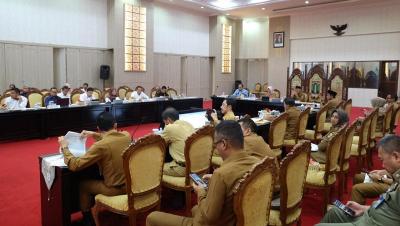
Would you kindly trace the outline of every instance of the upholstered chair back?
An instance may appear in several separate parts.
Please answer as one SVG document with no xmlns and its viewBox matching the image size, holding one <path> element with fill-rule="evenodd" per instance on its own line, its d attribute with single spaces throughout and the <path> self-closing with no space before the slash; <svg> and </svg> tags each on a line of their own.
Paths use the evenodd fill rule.
<svg viewBox="0 0 400 226">
<path fill-rule="evenodd" d="M 344 134 L 344 135 L 341 148 L 340 163 L 341 170 L 343 170 L 344 166 L 344 165 L 349 164 L 349 162 L 353 138 L 356 128 L 356 123 L 353 123 L 347 128 Z"/>
<path fill-rule="evenodd" d="M 5 95 L 1 96 L 0 101 L 0 106 L 4 105 L 5 103 L 6 98 L 11 95 L 7 94 L 3 94 Z"/>
<path fill-rule="evenodd" d="M 100 100 L 102 99 L 102 91 L 100 89 L 94 88 L 94 90 L 93 95 L 95 99 Z"/>
<path fill-rule="evenodd" d="M 288 113 L 282 113 L 275 119 L 271 122 L 269 133 L 269 139 L 268 143 L 272 149 L 276 149 L 282 147 L 284 142 L 284 135 L 286 130 Z"/>
<path fill-rule="evenodd" d="M 176 90 L 172 88 L 168 88 L 167 91 L 166 91 L 169 96 L 170 97 L 174 97 L 178 96 L 178 94 Z"/>
<path fill-rule="evenodd" d="M 274 185 L 277 174 L 276 171 L 275 158 L 267 157 L 259 163 L 253 166 L 253 168 L 241 178 L 235 186 L 234 191 L 234 209 L 237 219 L 236 226 L 253 226 L 264 225 L 268 222 L 270 207 Z"/>
<path fill-rule="evenodd" d="M 161 136 L 152 134 L 140 139 L 128 147 L 123 154 L 123 162 L 126 179 L 127 192 L 128 196 L 128 204 L 130 209 L 134 207 L 133 203 L 135 198 L 153 193 L 155 199 L 160 199 L 161 195 L 161 186 L 164 158 L 166 148 L 166 144 Z"/>
<path fill-rule="evenodd" d="M 78 102 L 79 102 L 80 93 L 73 93 L 75 94 L 71 94 L 71 103 L 74 104 Z"/>
<path fill-rule="evenodd" d="M 348 115 L 349 116 L 351 115 L 352 103 L 352 99 L 348 99 L 345 103 L 344 106 L 344 110 Z"/>
<path fill-rule="evenodd" d="M 315 131 L 316 137 L 318 133 L 322 133 L 324 129 L 324 125 L 326 120 L 326 114 L 328 109 L 327 107 L 329 106 L 325 105 L 324 105 L 317 114 L 316 119 Z"/>
<path fill-rule="evenodd" d="M 390 131 L 390 125 L 393 113 L 393 105 L 388 106 L 385 112 L 384 125 L 384 130 L 383 132 L 384 134 Z"/>
<path fill-rule="evenodd" d="M 42 107 L 44 106 L 43 99 L 43 95 L 39 92 L 32 92 L 28 95 L 28 99 L 29 105 L 30 107 L 34 107 L 37 104 L 39 104 L 41 108 Z"/>
<path fill-rule="evenodd" d="M 123 100 L 126 96 L 126 94 L 128 90 L 126 87 L 119 87 L 117 90 L 118 95 L 121 100 Z"/>
<path fill-rule="evenodd" d="M 131 95 L 133 92 L 134 91 L 127 91 L 125 95 L 126 98 L 129 99 L 130 99 Z"/>
<path fill-rule="evenodd" d="M 370 126 L 372 119 L 372 113 L 366 117 L 362 122 L 361 125 L 360 134 L 360 138 L 359 145 L 366 146 L 368 144 L 369 136 L 368 138 Z"/>
<path fill-rule="evenodd" d="M 310 108 L 306 108 L 303 112 L 302 111 L 299 117 L 298 128 L 298 139 L 303 139 L 305 135 L 306 131 L 307 123 L 308 123 L 308 119 L 310 111 Z"/>
<path fill-rule="evenodd" d="M 370 141 L 373 141 L 376 137 L 376 131 L 378 116 L 379 112 L 379 108 L 377 108 L 370 114 L 372 114 L 371 116 L 371 120 L 369 132 L 369 137 Z"/>
<path fill-rule="evenodd" d="M 199 129 L 185 140 L 185 156 L 186 168 L 187 172 L 186 177 L 187 182 L 190 183 L 190 178 L 188 177 L 189 173 L 196 173 L 200 175 L 204 174 L 209 172 L 211 165 L 211 161 L 213 150 L 213 137 L 214 131 L 213 127 L 208 125 Z"/>
<path fill-rule="evenodd" d="M 328 144 L 327 153 L 327 159 L 325 171 L 326 173 L 325 175 L 327 179 L 328 174 L 333 174 L 335 173 L 337 169 L 342 141 L 344 129 L 343 127 L 331 140 Z"/>
</svg>

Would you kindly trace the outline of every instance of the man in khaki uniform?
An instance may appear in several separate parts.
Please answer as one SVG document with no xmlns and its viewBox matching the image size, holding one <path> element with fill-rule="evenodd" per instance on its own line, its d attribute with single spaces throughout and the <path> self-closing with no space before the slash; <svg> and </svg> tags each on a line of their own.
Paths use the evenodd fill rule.
<svg viewBox="0 0 400 226">
<path fill-rule="evenodd" d="M 390 174 L 385 170 L 375 170 L 368 173 L 369 178 L 373 181 L 364 183 L 366 175 L 365 173 L 355 175 L 353 181 L 353 185 L 351 193 L 351 200 L 363 205 L 365 204 L 365 198 L 376 198 L 381 194 L 386 192 L 389 188 L 393 181 Z"/>
<path fill-rule="evenodd" d="M 308 100 L 307 101 L 307 96 L 304 92 L 303 94 L 302 88 L 301 86 L 297 86 L 295 87 L 295 91 L 292 95 L 292 98 L 297 101 L 303 102 L 307 102 Z"/>
<path fill-rule="evenodd" d="M 185 176 L 185 158 L 184 154 L 185 142 L 188 137 L 194 132 L 193 126 L 189 123 L 185 121 L 179 120 L 179 113 L 173 108 L 167 108 L 162 114 L 162 118 L 165 124 L 165 127 L 161 135 L 165 141 L 169 144 L 169 152 L 173 160 L 170 162 L 164 164 L 163 174 L 171 176 Z"/>
<path fill-rule="evenodd" d="M 233 110 L 236 100 L 231 98 L 228 98 L 224 100 L 220 108 L 221 108 L 221 112 L 223 115 L 223 120 L 235 120 L 235 116 Z M 211 114 L 212 120 L 213 118 L 214 125 L 218 124 L 220 121 L 219 119 L 218 121 L 217 112 L 216 114 L 215 112 Z"/>
<path fill-rule="evenodd" d="M 301 112 L 295 105 L 295 100 L 291 98 L 285 98 L 284 101 L 284 105 L 285 111 L 288 115 L 287 121 L 287 125 L 284 138 L 285 140 L 289 140 L 296 139 L 296 138 L 297 130 L 296 132 L 298 121 L 300 120 L 299 117 L 301 113 Z"/>
<path fill-rule="evenodd" d="M 390 135 L 385 137 L 379 142 L 378 155 L 382 162 L 382 164 L 386 171 L 392 175 L 394 181 L 391 187 L 383 194 L 380 197 L 377 201 L 373 202 L 371 206 L 362 205 L 352 201 L 347 202 L 346 206 L 350 208 L 355 212 L 355 216 L 349 216 L 340 209 L 336 207 L 332 208 L 324 217 L 318 226 L 350 226 L 354 225 L 361 226 L 390 226 L 399 225 L 400 221 L 400 185 L 399 187 L 400 179 L 400 136 Z"/>
<path fill-rule="evenodd" d="M 326 99 L 327 97 L 327 102 L 326 104 L 328 107 L 326 115 L 326 122 L 330 122 L 330 118 L 332 114 L 332 112 L 336 109 L 340 102 L 340 101 L 336 99 L 337 92 L 336 94 L 336 92 L 332 90 L 328 90 L 327 92 Z"/>
<path fill-rule="evenodd" d="M 115 129 L 117 125 L 111 113 L 103 112 L 98 116 L 97 123 L 97 127 L 100 133 L 88 131 L 82 131 L 81 135 L 86 137 L 91 135 L 96 141 L 82 157 L 76 157 L 72 155 L 68 148 L 68 143 L 62 136 L 58 139 L 61 149 L 64 155 L 64 159 L 65 163 L 71 171 L 79 171 L 97 163 L 100 171 L 104 178 L 104 180 L 85 180 L 80 182 L 80 207 L 83 213 L 84 221 L 84 225 L 95 225 L 90 211 L 93 201 L 93 196 L 100 194 L 112 196 L 126 193 L 125 182 L 125 177 L 123 168 L 122 153 L 131 144 L 131 135 L 127 132 L 119 132 Z"/>
<path fill-rule="evenodd" d="M 153 212 L 147 217 L 146 226 L 232 226 L 236 225 L 236 219 L 233 208 L 233 189 L 238 180 L 247 172 L 251 169 L 251 167 L 259 161 L 256 157 L 250 156 L 243 149 L 243 134 L 239 124 L 236 121 L 227 121 L 223 121 L 216 126 L 214 137 L 214 144 L 220 155 L 224 160 L 220 168 L 216 169 L 212 175 L 205 175 L 202 179 L 209 179 L 209 188 L 206 189 L 193 184 L 193 187 L 198 197 L 198 205 L 192 209 L 193 218 L 185 217 L 159 212 Z"/>
</svg>

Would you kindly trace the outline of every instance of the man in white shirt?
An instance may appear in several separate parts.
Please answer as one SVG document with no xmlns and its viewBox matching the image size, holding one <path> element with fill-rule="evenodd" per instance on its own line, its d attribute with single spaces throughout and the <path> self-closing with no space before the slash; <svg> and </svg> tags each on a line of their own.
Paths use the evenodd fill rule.
<svg viewBox="0 0 400 226">
<path fill-rule="evenodd" d="M 5 99 L 5 104 L 1 106 L 1 108 L 11 110 L 16 110 L 25 109 L 28 101 L 27 98 L 21 95 L 20 96 L 20 91 L 18 88 L 14 88 L 10 90 L 10 96 Z"/>
<path fill-rule="evenodd" d="M 61 98 L 66 99 L 66 98 L 70 99 L 70 95 L 69 90 L 70 90 L 68 86 L 63 86 L 60 93 L 57 94 L 57 96 L 59 96 Z"/>
<path fill-rule="evenodd" d="M 94 89 L 90 87 L 88 88 L 87 88 L 86 92 L 81 94 L 80 93 L 79 101 L 82 102 L 87 103 L 95 99 L 93 95 L 93 93 Z"/>
<path fill-rule="evenodd" d="M 88 87 L 88 83 L 83 83 L 82 88 L 81 86 L 81 91 L 85 93 L 86 92 L 87 92 Z"/>
<path fill-rule="evenodd" d="M 136 91 L 132 92 L 131 97 L 131 99 L 138 100 L 150 99 L 149 98 L 143 91 L 143 89 L 140 85 L 139 87 L 137 87 Z"/>
</svg>

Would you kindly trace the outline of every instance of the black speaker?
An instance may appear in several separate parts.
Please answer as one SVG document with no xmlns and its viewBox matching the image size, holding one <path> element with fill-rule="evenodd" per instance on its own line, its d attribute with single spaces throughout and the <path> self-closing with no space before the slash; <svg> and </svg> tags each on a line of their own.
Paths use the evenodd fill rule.
<svg viewBox="0 0 400 226">
<path fill-rule="evenodd" d="M 100 79 L 106 80 L 109 79 L 110 73 L 110 66 L 108 65 L 101 65 L 100 68 Z"/>
</svg>

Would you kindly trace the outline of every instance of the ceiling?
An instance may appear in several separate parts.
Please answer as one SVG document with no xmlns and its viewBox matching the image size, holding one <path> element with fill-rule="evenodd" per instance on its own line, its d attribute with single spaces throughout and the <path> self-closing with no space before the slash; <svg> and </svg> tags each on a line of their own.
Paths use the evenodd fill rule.
<svg viewBox="0 0 400 226">
<path fill-rule="evenodd" d="M 156 0 L 156 1 L 197 11 L 209 15 L 227 15 L 233 18 L 252 18 L 269 17 L 289 15 L 298 12 L 316 9 L 364 4 L 380 2 L 383 0 L 308 0 L 306 4 L 306 0 Z"/>
</svg>

